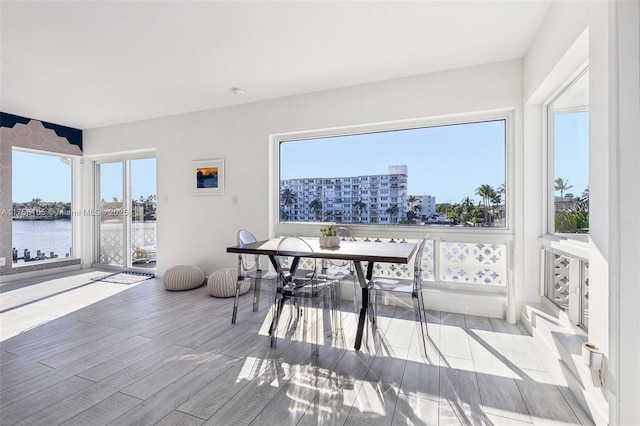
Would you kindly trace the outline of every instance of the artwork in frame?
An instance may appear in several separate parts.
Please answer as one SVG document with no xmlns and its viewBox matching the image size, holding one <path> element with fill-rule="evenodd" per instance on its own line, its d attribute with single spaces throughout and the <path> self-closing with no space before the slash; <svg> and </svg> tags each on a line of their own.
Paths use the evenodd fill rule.
<svg viewBox="0 0 640 426">
<path fill-rule="evenodd" d="M 224 167 L 224 159 L 214 159 L 210 160 L 203 160 L 193 161 L 191 169 L 191 177 L 193 193 L 199 195 L 223 195 L 224 193 L 225 176 Z"/>
</svg>

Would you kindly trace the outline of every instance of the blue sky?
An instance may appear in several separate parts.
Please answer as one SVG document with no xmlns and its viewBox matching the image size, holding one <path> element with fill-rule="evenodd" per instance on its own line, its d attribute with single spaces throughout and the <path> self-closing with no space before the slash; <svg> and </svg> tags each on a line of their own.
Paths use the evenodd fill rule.
<svg viewBox="0 0 640 426">
<path fill-rule="evenodd" d="M 12 156 L 12 175 L 13 191 L 12 196 L 14 202 L 27 202 L 36 197 L 48 202 L 60 201 L 65 202 L 71 202 L 71 166 L 59 157 L 54 155 L 36 154 L 29 152 L 14 150 Z M 145 197 L 156 194 L 156 159 L 139 159 L 132 161 L 131 179 L 132 183 L 132 196 L 135 200 L 141 196 Z M 109 163 L 102 166 L 103 170 L 101 183 L 102 197 L 109 201 L 115 196 L 122 198 L 122 170 L 121 163 Z"/>
<path fill-rule="evenodd" d="M 146 199 L 150 195 L 156 195 L 157 191 L 156 186 L 156 158 L 149 158 L 147 159 L 137 159 L 131 161 L 131 184 L 132 198 L 137 199 L 141 196 Z M 107 201 L 111 201 L 113 197 L 122 198 L 123 190 L 122 182 L 123 182 L 122 174 L 123 164 L 119 163 L 103 163 L 101 166 L 101 189 L 101 198 Z"/>
<path fill-rule="evenodd" d="M 281 144 L 281 178 L 342 177 L 387 174 L 389 165 L 408 165 L 408 195 L 434 195 L 437 202 L 458 202 L 467 196 L 479 201 L 474 192 L 479 185 L 488 184 L 496 188 L 505 182 L 504 120 L 485 122 L 326 138 Z M 71 197 L 70 166 L 53 155 L 43 155 L 13 150 L 13 202 L 24 202 L 36 198 L 46 201 L 70 202 Z M 574 187 L 568 190 L 578 196 L 588 187 L 588 111 L 556 115 L 555 152 L 555 178 L 561 177 Z M 132 195 L 134 199 L 156 193 L 156 159 L 132 160 Z M 102 165 L 101 197 L 107 200 L 122 196 L 122 169 L 119 163 Z"/>
<path fill-rule="evenodd" d="M 573 187 L 568 189 L 565 193 L 572 193 L 576 196 L 580 196 L 588 186 L 589 160 L 589 146 L 588 142 L 589 112 L 571 112 L 573 113 L 556 114 L 554 118 L 555 129 L 554 140 L 554 179 L 561 178 L 566 182 Z M 559 192 L 555 195 L 560 195 Z"/>
<path fill-rule="evenodd" d="M 41 155 L 23 151 L 13 150 L 12 155 L 12 194 L 13 202 L 26 202 L 36 198 L 49 202 L 59 201 L 66 202 L 71 202 L 71 166 L 68 158 L 65 163 L 60 157 L 52 155 Z"/>
<path fill-rule="evenodd" d="M 505 120 L 493 121 L 364 134 L 282 143 L 280 152 L 281 166 L 281 179 L 316 177 L 342 177 L 387 174 L 389 165 L 408 165 L 408 195 L 436 195 L 436 202 L 458 202 L 467 196 L 476 199 L 475 189 L 482 184 L 488 184 L 496 188 L 505 183 Z"/>
</svg>

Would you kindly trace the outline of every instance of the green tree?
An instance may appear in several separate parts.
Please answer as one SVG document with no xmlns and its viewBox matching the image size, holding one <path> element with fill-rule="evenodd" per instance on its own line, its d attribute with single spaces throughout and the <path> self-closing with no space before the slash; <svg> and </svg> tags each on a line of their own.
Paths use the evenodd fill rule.
<svg viewBox="0 0 640 426">
<path fill-rule="evenodd" d="M 392 205 L 388 208 L 386 209 L 385 213 L 389 215 L 391 219 L 390 222 L 393 223 L 397 223 L 392 219 L 398 214 L 399 210 L 398 206 L 394 204 L 395 205 Z"/>
<path fill-rule="evenodd" d="M 495 195 L 495 191 L 492 186 L 487 184 L 484 184 L 475 189 L 475 194 L 482 197 L 482 202 L 484 207 L 483 214 L 485 224 L 488 224 L 488 210 L 489 204 L 491 200 Z"/>
<path fill-rule="evenodd" d="M 322 217 L 322 207 L 323 209 L 322 201 L 318 198 L 316 198 L 310 202 L 308 206 L 314 213 L 316 220 L 320 220 Z"/>
<path fill-rule="evenodd" d="M 586 206 L 586 207 L 588 211 L 589 197 L 589 187 L 587 187 L 576 200 L 576 203 L 581 206 Z"/>
<path fill-rule="evenodd" d="M 560 197 L 564 197 L 564 192 L 569 189 L 573 188 L 573 186 L 569 185 L 569 181 L 567 178 L 566 182 L 563 178 L 556 178 L 554 182 L 555 191 L 560 191 Z"/>
<path fill-rule="evenodd" d="M 492 214 L 496 217 L 501 218 L 501 212 L 500 207 L 502 204 L 502 197 L 501 193 L 497 192 L 495 192 L 491 199 L 492 207 Z"/>
<path fill-rule="evenodd" d="M 286 187 L 281 190 L 280 196 L 281 204 L 281 215 L 283 219 L 288 219 L 290 216 L 290 211 L 291 207 L 295 204 L 296 199 L 296 195 L 290 188 Z"/>
<path fill-rule="evenodd" d="M 447 215 L 451 212 L 453 211 L 453 204 L 449 203 L 438 203 L 440 204 L 436 204 L 436 213 L 439 215 Z"/>
<path fill-rule="evenodd" d="M 407 213 L 406 223 L 410 224 L 415 223 L 419 220 L 419 216 L 415 211 L 411 210 L 410 209 Z"/>
<path fill-rule="evenodd" d="M 407 200 L 407 208 L 408 206 L 407 215 L 407 222 L 412 222 L 414 223 L 420 220 L 420 215 L 421 207 L 419 203 L 420 199 L 415 196 L 409 196 Z"/>
<path fill-rule="evenodd" d="M 560 233 L 587 233 L 589 226 L 589 214 L 587 210 L 577 208 L 573 209 L 560 211 L 555 211 L 555 232 Z"/>
<path fill-rule="evenodd" d="M 358 221 L 361 221 L 361 217 L 363 212 L 367 210 L 367 204 L 360 199 L 359 201 L 355 202 L 353 206 L 355 211 L 356 211 L 358 217 Z"/>
</svg>

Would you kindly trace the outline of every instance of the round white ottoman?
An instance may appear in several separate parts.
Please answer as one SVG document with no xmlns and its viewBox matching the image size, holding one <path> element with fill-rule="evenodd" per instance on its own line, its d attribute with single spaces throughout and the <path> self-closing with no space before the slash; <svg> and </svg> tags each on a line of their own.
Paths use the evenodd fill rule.
<svg viewBox="0 0 640 426">
<path fill-rule="evenodd" d="M 213 272 L 209 277 L 207 283 L 207 290 L 210 295 L 216 297 L 234 297 L 236 292 L 236 286 L 238 278 L 237 269 L 231 268 L 226 268 Z M 249 279 L 242 281 L 240 288 L 240 295 L 245 294 L 250 289 L 251 281 Z"/>
<path fill-rule="evenodd" d="M 194 289 L 204 284 L 205 276 L 202 269 L 196 266 L 188 265 L 179 265 L 169 268 L 163 275 L 163 283 L 166 290 L 171 291 L 178 291 Z"/>
</svg>

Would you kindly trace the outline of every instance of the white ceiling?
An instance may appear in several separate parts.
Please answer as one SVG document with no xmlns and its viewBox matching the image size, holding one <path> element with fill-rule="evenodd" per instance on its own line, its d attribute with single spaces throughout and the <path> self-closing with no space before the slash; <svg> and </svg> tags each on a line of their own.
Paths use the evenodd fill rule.
<svg viewBox="0 0 640 426">
<path fill-rule="evenodd" d="M 1 44 L 0 109 L 5 112 L 83 129 L 262 100 L 523 57 L 552 2 L 544 0 L 460 1 L 250 1 L 106 1 L 38 2 L 1 0 L 0 4 Z M 244 88 L 245 95 L 233 95 L 231 87 Z"/>
</svg>

